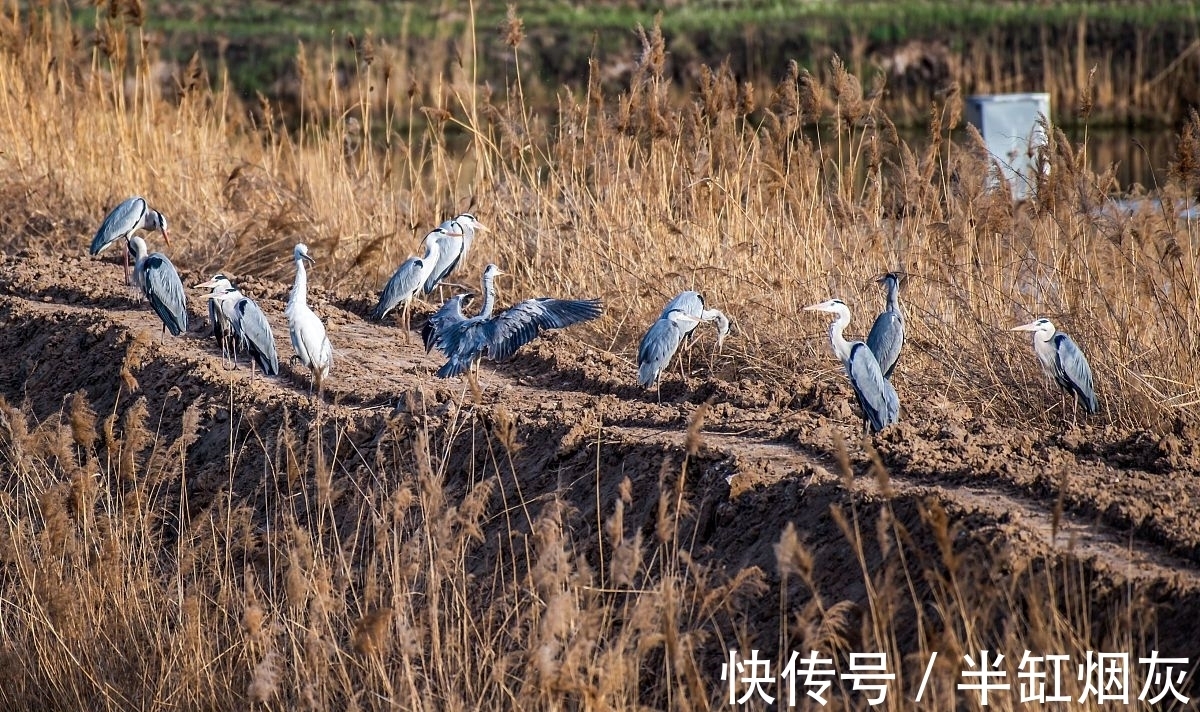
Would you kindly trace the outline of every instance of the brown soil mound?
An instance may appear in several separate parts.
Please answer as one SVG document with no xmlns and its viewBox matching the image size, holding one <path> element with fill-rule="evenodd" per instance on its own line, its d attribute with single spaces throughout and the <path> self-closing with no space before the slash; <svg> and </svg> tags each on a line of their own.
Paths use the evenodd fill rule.
<svg viewBox="0 0 1200 712">
<path fill-rule="evenodd" d="M 860 562 L 834 512 L 854 517 L 861 531 L 874 532 L 883 516 L 894 517 L 931 558 L 939 555 L 929 511 L 945 511 L 959 557 L 974 564 L 975 576 L 1003 583 L 1012 572 L 1069 564 L 1086 583 L 1098 611 L 1121 596 L 1159 605 L 1155 645 L 1169 655 L 1200 655 L 1200 433 L 1192 426 L 1174 424 L 1159 432 L 1129 432 L 1093 425 L 1054 434 L 1002 426 L 945 403 L 906 397 L 902 378 L 903 422 L 862 447 L 842 378 L 798 372 L 788 383 L 733 380 L 706 365 L 705 340 L 693 348 L 693 371 L 686 392 L 675 375 L 663 389 L 663 402 L 634 386 L 634 368 L 628 360 L 562 334 L 546 335 L 505 364 L 481 366 L 478 393 L 459 380 L 439 381 L 431 376 L 440 362 L 392 322 L 380 325 L 362 318 L 370 307 L 366 295 L 332 295 L 315 288 L 309 299 L 326 324 L 335 350 L 334 368 L 320 403 L 309 398 L 306 373 L 286 366 L 280 378 L 251 377 L 248 368 L 227 369 L 204 321 L 200 296 L 191 299 L 192 331 L 179 338 L 161 337 L 159 322 L 133 289 L 124 287 L 115 262 L 24 253 L 0 261 L 0 323 L 7 355 L 0 363 L 0 395 L 40 420 L 57 417 L 70 394 L 83 390 L 99 414 L 121 414 L 141 396 L 161 444 L 177 442 L 189 407 L 198 413 L 195 438 L 186 448 L 186 491 L 164 487 L 162 507 L 197 517 L 221 494 L 260 509 L 265 497 L 262 459 L 279 450 L 278 433 L 285 421 L 326 438 L 321 422 L 339 424 L 337 440 L 327 443 L 341 507 L 353 507 L 355 489 L 370 489 L 370 477 L 395 476 L 371 468 L 377 454 L 421 428 L 429 428 L 451 497 L 465 498 L 483 471 L 500 476 L 482 542 L 470 562 L 478 579 L 485 582 L 500 559 L 501 531 L 531 531 L 531 511 L 560 501 L 579 556 L 601 568 L 598 531 L 629 477 L 633 495 L 624 519 L 653 537 L 659 487 L 676 482 L 693 506 L 678 536 L 695 560 L 731 575 L 755 565 L 778 590 L 775 544 L 787 523 L 794 523 L 818 565 L 814 578 L 826 600 L 867 601 Z M 271 321 L 282 362 L 292 354 L 283 313 L 289 285 L 245 279 L 239 286 L 259 301 Z M 770 594 L 744 604 L 745 624 L 765 649 L 775 648 L 780 627 L 779 600 Z M 862 543 L 866 568 L 875 568 L 886 556 L 868 535 Z M 207 275 L 183 274 L 186 284 L 196 284 Z"/>
</svg>

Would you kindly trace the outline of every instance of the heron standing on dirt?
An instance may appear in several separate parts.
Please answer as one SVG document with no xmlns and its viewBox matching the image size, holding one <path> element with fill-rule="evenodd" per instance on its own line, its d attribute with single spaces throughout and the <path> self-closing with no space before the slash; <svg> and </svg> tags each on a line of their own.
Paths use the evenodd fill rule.
<svg viewBox="0 0 1200 712">
<path fill-rule="evenodd" d="M 445 281 L 465 257 L 475 236 L 476 231 L 487 230 L 471 213 L 464 213 L 442 223 L 440 229 L 445 232 L 439 239 L 439 247 L 437 259 L 423 286 L 424 294 L 430 294 L 440 284 Z"/>
<path fill-rule="evenodd" d="M 147 245 L 141 237 L 134 236 L 129 239 L 127 248 L 134 261 L 134 280 L 147 298 L 152 308 L 162 321 L 164 336 L 167 329 L 176 337 L 187 330 L 186 298 L 184 288 L 177 271 L 169 259 L 162 252 L 147 253 Z"/>
<path fill-rule="evenodd" d="M 226 349 L 226 341 L 230 342 L 235 368 L 237 348 L 250 352 L 252 376 L 256 363 L 266 375 L 278 375 L 279 369 L 277 352 L 271 327 L 260 307 L 233 285 L 231 281 L 222 274 L 218 274 L 209 281 L 196 286 L 200 288 L 211 287 L 209 313 L 214 325 L 214 331 L 222 342 L 223 353 Z"/>
<path fill-rule="evenodd" d="M 90 254 L 96 256 L 114 242 L 123 238 L 127 240 L 138 230 L 153 231 L 160 231 L 167 245 L 170 245 L 166 218 L 162 214 L 149 208 L 146 200 L 138 195 L 125 200 L 108 213 L 94 237 L 90 247 Z M 129 280 L 129 262 L 130 252 L 126 250 L 124 257 L 125 280 Z"/>
<path fill-rule="evenodd" d="M 223 358 L 228 358 L 234 346 L 233 309 L 233 302 L 226 299 L 213 299 L 212 296 L 235 292 L 240 293 L 229 279 L 222 273 L 218 273 L 209 280 L 194 287 L 198 289 L 211 288 L 211 293 L 208 302 L 208 317 L 213 329 L 213 334 L 221 345 Z"/>
<path fill-rule="evenodd" d="M 905 321 L 899 306 L 898 297 L 900 277 L 897 273 L 891 272 L 876 281 L 886 287 L 886 309 L 878 315 L 868 335 L 866 343 L 876 358 L 884 378 L 889 380 L 895 368 L 904 343 Z"/>
<path fill-rule="evenodd" d="M 1033 333 L 1033 346 L 1045 374 L 1054 380 L 1068 394 L 1072 395 L 1077 403 L 1081 403 L 1088 414 L 1096 414 L 1099 409 L 1098 399 L 1094 391 L 1092 371 L 1083 353 L 1072 339 L 1066 334 L 1057 330 L 1049 319 L 1041 318 L 1030 323 L 1012 328 L 1011 331 L 1025 331 Z"/>
<path fill-rule="evenodd" d="M 408 327 L 408 310 L 412 300 L 421 293 L 426 281 L 430 277 L 439 258 L 442 239 L 449 236 L 440 226 L 429 233 L 424 238 L 425 252 L 423 257 L 410 257 L 397 269 L 382 290 L 378 304 L 373 313 L 375 320 L 381 320 L 391 311 L 400 305 L 404 304 L 404 320 L 406 331 Z"/>
<path fill-rule="evenodd" d="M 864 417 L 864 430 L 869 427 L 872 432 L 878 432 L 899 421 L 899 402 L 895 390 L 884 376 L 879 364 L 870 348 L 862 341 L 847 342 L 843 335 L 843 331 L 850 321 L 850 312 L 846 304 L 837 298 L 824 302 L 804 307 L 805 310 L 831 313 L 838 316 L 829 327 L 829 334 L 834 352 L 843 363 Z"/>
<path fill-rule="evenodd" d="M 288 318 L 290 337 L 300 363 L 311 370 L 310 392 L 314 387 L 319 395 L 324 381 L 329 374 L 333 358 L 333 352 L 323 324 L 317 316 L 307 305 L 307 277 L 304 262 L 315 263 L 304 243 L 295 245 L 293 256 L 296 268 L 296 276 L 292 292 L 285 312 Z"/>
<path fill-rule="evenodd" d="M 701 319 L 680 308 L 675 308 L 667 311 L 651 326 L 640 342 L 637 359 L 639 385 L 646 389 L 659 382 L 658 395 L 661 402 L 661 385 L 659 379 L 682 342 L 698 325 Z"/>
<path fill-rule="evenodd" d="M 485 355 L 492 361 L 502 361 L 510 357 L 518 348 L 536 338 L 541 330 L 562 328 L 599 317 L 603 311 L 600 299 L 582 300 L 566 300 L 550 298 L 536 298 L 523 301 L 492 317 L 495 300 L 494 279 L 503 273 L 493 264 L 488 264 L 482 279 L 484 302 L 480 315 L 455 321 L 452 317 L 446 320 L 441 331 L 435 338 L 435 344 L 449 360 L 436 373 L 437 377 L 444 378 L 461 375 Z"/>
</svg>

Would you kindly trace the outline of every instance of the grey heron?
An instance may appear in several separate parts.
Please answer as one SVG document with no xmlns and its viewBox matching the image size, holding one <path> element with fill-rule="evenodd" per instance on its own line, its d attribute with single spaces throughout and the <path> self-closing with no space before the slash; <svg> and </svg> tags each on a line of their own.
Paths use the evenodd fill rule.
<svg viewBox="0 0 1200 712">
<path fill-rule="evenodd" d="M 834 352 L 843 363 L 864 416 L 864 428 L 868 427 L 875 433 L 899 421 L 899 402 L 895 390 L 884 377 L 878 362 L 869 347 L 862 341 L 847 342 L 843 335 L 843 331 L 850 321 L 850 312 L 846 304 L 837 298 L 805 307 L 805 310 L 831 313 L 838 316 L 829 327 L 829 334 Z"/>
<path fill-rule="evenodd" d="M 1041 318 L 1030 323 L 1012 328 L 1011 331 L 1025 331 L 1033 333 L 1033 346 L 1045 374 L 1056 382 L 1066 393 L 1071 395 L 1084 406 L 1087 413 L 1096 414 L 1100 408 L 1094 389 L 1092 371 L 1083 353 L 1072 339 L 1066 334 L 1058 330 L 1049 319 Z"/>
<path fill-rule="evenodd" d="M 213 295 L 219 295 L 238 291 L 231 281 L 222 273 L 218 273 L 206 282 L 196 285 L 197 289 L 208 288 L 212 290 L 208 302 L 208 313 L 209 321 L 212 325 L 214 334 L 221 346 L 223 357 L 228 358 L 234 344 L 234 336 L 233 323 L 234 317 L 233 302 L 227 299 L 212 299 Z"/>
<path fill-rule="evenodd" d="M 294 248 L 293 257 L 296 268 L 296 276 L 292 292 L 285 312 L 288 318 L 290 338 L 300 363 L 311 370 L 310 391 L 313 386 L 320 394 L 323 381 L 329 374 L 333 358 L 332 348 L 323 325 L 315 313 L 307 306 L 307 277 L 304 261 L 315 263 L 305 244 L 299 243 Z"/>
<path fill-rule="evenodd" d="M 694 333 L 700 322 L 716 321 L 718 330 L 717 345 L 719 350 L 730 331 L 730 322 L 724 313 L 715 309 L 708 309 L 703 297 L 698 291 L 683 291 L 667 303 L 660 316 L 665 318 L 670 311 L 678 309 L 698 319 L 686 330 L 685 336 L 689 337 L 689 342 L 695 335 Z"/>
<path fill-rule="evenodd" d="M 484 301 L 480 315 L 447 324 L 435 338 L 435 344 L 449 360 L 435 374 L 441 378 L 456 376 L 466 371 L 484 355 L 494 361 L 502 361 L 510 357 L 518 348 L 536 338 L 541 330 L 562 328 L 599 317 L 603 311 L 600 299 L 582 300 L 568 300 L 549 298 L 538 298 L 522 301 L 493 316 L 495 297 L 494 278 L 503 273 L 493 264 L 489 264 L 483 273 L 482 282 Z"/>
<path fill-rule="evenodd" d="M 639 385 L 647 389 L 658 381 L 684 339 L 700 323 L 701 319 L 679 308 L 675 308 L 666 312 L 651 326 L 640 342 L 637 359 Z M 661 385 L 658 393 L 661 400 Z"/>
<path fill-rule="evenodd" d="M 424 237 L 425 252 L 423 257 L 410 257 L 397 269 L 382 290 L 378 304 L 373 313 L 375 320 L 381 320 L 391 311 L 400 305 L 404 304 L 406 317 L 410 301 L 420 294 L 438 259 L 441 246 L 440 241 L 448 234 L 439 226 Z"/>
<path fill-rule="evenodd" d="M 166 218 L 160 213 L 150 209 L 146 200 L 138 195 L 127 199 L 119 204 L 108 213 L 92 240 L 90 254 L 96 256 L 113 243 L 122 238 L 127 240 L 138 230 L 153 231 L 157 230 L 161 232 L 167 245 L 170 245 Z M 125 279 L 129 280 L 129 251 L 124 254 Z"/>
<path fill-rule="evenodd" d="M 236 366 L 236 347 L 250 352 L 252 374 L 256 363 L 266 375 L 278 375 L 278 356 L 271 327 L 260 307 L 252 300 L 235 287 L 224 275 L 218 274 L 210 281 L 196 286 L 213 288 L 209 296 L 210 304 L 210 318 L 214 318 L 214 325 L 224 323 L 224 337 L 233 342 L 234 361 Z"/>
<path fill-rule="evenodd" d="M 453 296 L 446 302 L 432 315 L 428 318 L 426 323 L 422 328 L 422 339 L 427 353 L 432 350 L 440 334 L 448 325 L 459 322 L 464 321 L 466 318 L 462 310 L 463 306 L 469 303 L 476 296 L 470 292 Z"/>
<path fill-rule="evenodd" d="M 868 335 L 866 342 L 877 360 L 885 379 L 889 379 L 896 366 L 904 341 L 905 322 L 898 300 L 900 277 L 897 273 L 891 272 L 876 280 L 886 288 L 886 309 L 878 315 Z"/>
<path fill-rule="evenodd" d="M 174 266 L 166 256 L 159 252 L 147 253 L 146 242 L 140 237 L 134 236 L 128 240 L 128 250 L 134 259 L 134 280 L 147 298 L 152 308 L 162 321 L 164 332 L 169 329 L 173 336 L 178 336 L 187 330 L 186 297 L 182 282 Z"/>
<path fill-rule="evenodd" d="M 436 287 L 447 279 L 465 257 L 477 231 L 487 230 L 471 213 L 464 213 L 442 223 L 440 228 L 445 234 L 439 237 L 439 252 L 435 263 L 423 286 L 424 294 L 430 294 Z"/>
</svg>

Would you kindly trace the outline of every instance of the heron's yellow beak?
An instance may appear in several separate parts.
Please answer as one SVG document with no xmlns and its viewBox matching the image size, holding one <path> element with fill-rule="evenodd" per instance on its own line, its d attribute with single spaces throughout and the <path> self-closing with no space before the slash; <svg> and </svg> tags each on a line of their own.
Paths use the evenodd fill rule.
<svg viewBox="0 0 1200 712">
<path fill-rule="evenodd" d="M 1024 331 L 1029 332 L 1037 330 L 1037 322 L 1032 322 L 1020 326 L 1012 327 L 1009 331 Z"/>
</svg>

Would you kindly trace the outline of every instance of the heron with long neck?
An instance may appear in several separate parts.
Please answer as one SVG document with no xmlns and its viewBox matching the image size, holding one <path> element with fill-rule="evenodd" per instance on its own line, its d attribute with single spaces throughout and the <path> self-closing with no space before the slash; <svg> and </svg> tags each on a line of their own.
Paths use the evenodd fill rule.
<svg viewBox="0 0 1200 712">
<path fill-rule="evenodd" d="M 310 391 L 314 388 L 320 394 L 323 381 L 329 374 L 332 363 L 332 349 L 322 322 L 307 305 L 307 276 L 305 262 L 315 263 L 304 243 L 296 244 L 293 254 L 296 270 L 295 281 L 285 313 L 288 317 L 290 337 L 298 359 L 302 365 L 310 369 L 311 374 Z"/>
<path fill-rule="evenodd" d="M 899 303 L 899 295 L 900 275 L 893 272 L 885 275 L 877 281 L 886 288 L 886 303 L 884 311 L 878 315 L 868 335 L 866 342 L 878 361 L 884 377 L 889 380 L 895 368 L 904 343 L 905 322 Z"/>
<path fill-rule="evenodd" d="M 878 432 L 899 420 L 899 402 L 895 390 L 884 377 L 878 361 L 868 346 L 862 341 L 847 341 L 842 334 L 852 318 L 849 309 L 840 299 L 832 299 L 825 302 L 804 307 L 805 310 L 835 314 L 837 318 L 831 324 L 828 331 L 834 354 L 842 361 L 864 416 L 864 429 Z"/>
<path fill-rule="evenodd" d="M 484 354 L 492 361 L 502 361 L 508 358 L 520 347 L 537 337 L 541 330 L 563 328 L 579 322 L 597 318 L 603 312 L 600 300 L 570 300 L 543 298 L 525 300 L 493 316 L 496 299 L 494 279 L 503 273 L 493 264 L 489 264 L 481 277 L 484 300 L 481 312 L 476 316 L 449 324 L 435 338 L 434 343 L 449 360 L 435 374 L 442 378 L 460 375 L 472 367 Z"/>
<path fill-rule="evenodd" d="M 1088 415 L 1099 412 L 1099 403 L 1094 389 L 1092 372 L 1087 360 L 1078 345 L 1066 334 L 1058 330 L 1049 319 L 1041 318 L 1027 324 L 1015 327 L 1010 330 L 1032 332 L 1034 349 L 1045 374 L 1055 382 L 1078 403 L 1082 404 Z"/>
<path fill-rule="evenodd" d="M 183 285 L 178 273 L 171 261 L 161 252 L 148 253 L 146 244 L 143 238 L 135 236 L 128 239 L 128 251 L 134 262 L 134 280 L 148 300 L 152 308 L 163 322 L 163 335 L 168 330 L 176 337 L 187 330 L 188 315 L 186 309 L 186 297 Z"/>
</svg>

